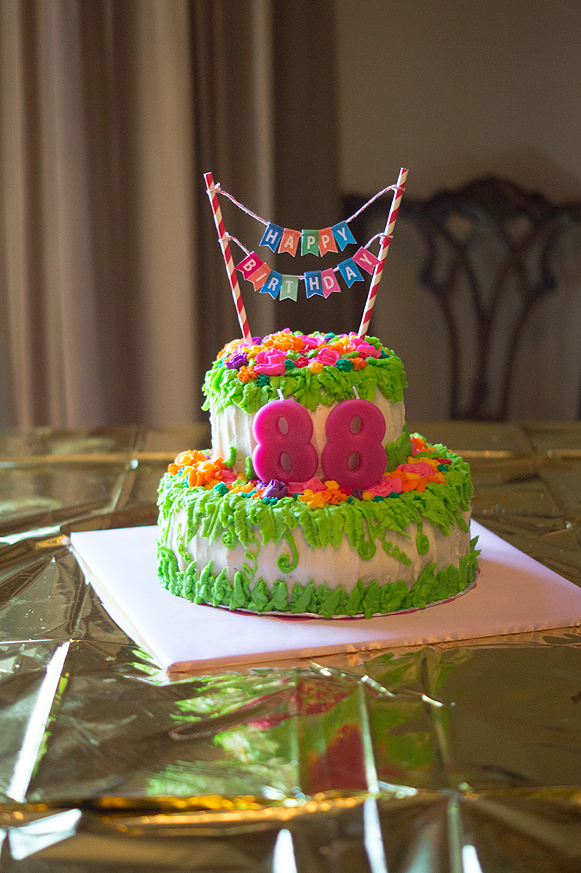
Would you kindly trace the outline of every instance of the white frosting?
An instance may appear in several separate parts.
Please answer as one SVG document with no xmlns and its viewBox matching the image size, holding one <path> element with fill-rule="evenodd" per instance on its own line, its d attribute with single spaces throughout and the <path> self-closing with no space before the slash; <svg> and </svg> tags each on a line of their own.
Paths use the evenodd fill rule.
<svg viewBox="0 0 581 873">
<path fill-rule="evenodd" d="M 212 446 L 215 454 L 228 459 L 230 447 L 234 446 L 236 450 L 235 472 L 243 472 L 246 457 L 251 456 L 257 444 L 252 431 L 254 416 L 232 404 L 216 413 L 212 403 L 210 409 L 210 417 L 212 436 Z M 403 401 L 392 403 L 383 396 L 380 391 L 376 391 L 374 402 L 384 417 L 386 425 L 386 433 L 383 442 L 386 445 L 398 439 L 402 434 L 405 421 L 405 410 Z M 326 443 L 325 428 L 327 418 L 336 403 L 329 407 L 319 404 L 315 411 L 311 413 L 314 431 L 312 441 L 320 459 L 322 450 Z M 323 473 L 320 464 L 316 476 L 322 479 Z"/>
<path fill-rule="evenodd" d="M 297 582 L 304 588 L 312 581 L 318 586 L 325 584 L 330 591 L 340 587 L 349 595 L 360 579 L 365 586 L 375 580 L 380 586 L 401 580 L 411 589 L 424 568 L 434 564 L 436 573 L 452 565 L 458 568 L 461 558 L 470 551 L 469 512 L 463 514 L 466 532 L 456 526 L 447 535 L 424 519 L 421 533 L 428 539 L 429 547 L 425 554 L 419 554 L 417 548 L 418 524 L 410 524 L 405 533 L 388 532 L 384 538 L 389 544 L 386 550 L 381 543 L 375 543 L 375 553 L 369 558 L 362 558 L 350 544 L 345 532 L 338 546 L 309 547 L 300 526 L 291 531 L 295 550 L 284 536 L 279 543 L 261 543 L 261 536 L 257 530 L 258 542 L 246 546 L 238 542 L 233 549 L 226 546 L 220 536 L 212 542 L 198 533 L 188 542 L 184 541 L 187 524 L 185 510 L 178 510 L 170 516 L 163 540 L 176 556 L 180 570 L 184 571 L 189 564 L 184 558 L 188 553 L 195 562 L 198 575 L 210 564 L 212 575 L 218 575 L 224 570 L 231 581 L 239 570 L 250 582 L 250 589 L 261 577 L 270 589 L 279 578 L 286 583 L 290 592 Z M 236 449 L 235 472 L 243 472 L 246 458 L 251 457 L 257 444 L 252 428 L 255 416 L 232 404 L 218 412 L 211 402 L 210 414 L 213 453 L 228 459 L 231 447 Z M 374 401 L 384 419 L 387 431 L 382 442 L 386 445 L 400 439 L 405 426 L 405 410 L 403 401 L 392 403 L 377 390 Z M 320 459 L 326 440 L 325 429 L 327 418 L 337 403 L 328 408 L 321 403 L 314 412 L 310 412 L 313 424 L 312 442 Z M 280 569 L 279 562 L 283 567 L 296 564 L 287 574 Z M 325 478 L 320 463 L 316 476 Z M 400 556 L 409 559 L 406 564 Z"/>
<path fill-rule="evenodd" d="M 381 584 L 402 579 L 410 589 L 423 568 L 436 563 L 436 572 L 451 565 L 458 566 L 460 558 L 470 550 L 470 534 L 455 526 L 447 536 L 424 519 L 422 532 L 429 539 L 429 549 L 425 555 L 418 554 L 416 546 L 417 524 L 410 524 L 407 535 L 390 532 L 385 538 L 411 559 L 412 563 L 407 565 L 390 555 L 379 545 L 371 558 L 363 559 L 350 547 L 346 534 L 338 547 L 330 546 L 313 548 L 308 545 L 299 527 L 292 532 L 299 558 L 297 568 L 286 574 L 279 570 L 276 563 L 281 556 L 291 557 L 290 546 L 284 537 L 278 545 L 272 542 L 259 545 L 254 579 L 262 577 L 271 589 L 277 579 L 286 580 L 290 590 L 297 581 L 304 587 L 312 579 L 332 590 L 341 585 L 348 594 L 360 578 L 365 584 L 374 580 Z M 246 564 L 253 563 L 245 557 L 246 547 L 240 544 L 229 550 L 219 538 L 212 543 L 197 534 L 187 545 L 188 551 L 196 561 L 197 571 L 201 572 L 211 560 L 213 574 L 218 574 L 226 567 L 229 579 Z M 167 543 L 177 557 L 180 570 L 184 570 L 187 565 L 178 550 L 178 544 L 186 523 L 185 511 L 181 510 L 172 517 Z M 469 524 L 470 515 L 467 511 L 463 516 L 465 523 Z M 258 545 L 251 544 L 249 550 L 255 554 Z"/>
</svg>

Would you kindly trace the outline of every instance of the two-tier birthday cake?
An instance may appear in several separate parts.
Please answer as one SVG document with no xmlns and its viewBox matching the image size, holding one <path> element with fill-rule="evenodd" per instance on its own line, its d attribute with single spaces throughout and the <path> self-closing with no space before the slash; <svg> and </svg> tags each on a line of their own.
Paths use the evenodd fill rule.
<svg viewBox="0 0 581 873">
<path fill-rule="evenodd" d="M 467 463 L 441 445 L 431 445 L 407 431 L 403 398 L 405 374 L 401 360 L 376 338 L 351 334 L 318 333 L 307 335 L 287 329 L 265 337 L 231 341 L 220 353 L 205 377 L 204 390 L 212 428 L 212 449 L 183 451 L 170 466 L 159 487 L 159 576 L 169 590 L 196 603 L 254 612 L 327 617 L 370 616 L 423 607 L 455 597 L 473 583 L 477 573 L 477 552 L 469 532 L 472 481 Z"/>
<path fill-rule="evenodd" d="M 218 201 L 219 192 L 253 216 L 206 173 L 205 180 L 243 337 L 224 347 L 206 375 L 204 390 L 211 420 L 212 446 L 209 451 L 183 451 L 159 483 L 159 579 L 171 592 L 197 603 L 253 612 L 321 616 L 327 618 L 384 614 L 422 607 L 454 597 L 473 583 L 477 573 L 477 553 L 469 532 L 472 482 L 468 465 L 458 456 L 407 431 L 403 398 L 405 372 L 399 357 L 367 332 L 408 171 L 402 167 L 397 184 L 381 191 L 353 216 L 329 228 L 299 231 L 279 226 L 254 215 L 265 227 L 260 244 L 281 255 L 294 255 L 301 241 L 301 253 L 319 258 L 357 244 L 348 223 L 382 193 L 394 191 L 385 230 L 334 267 L 294 276 L 277 272 L 227 234 Z M 328 296 L 340 290 L 338 275 L 348 287 L 363 279 L 362 270 L 372 277 L 359 331 L 345 334 L 322 332 L 307 335 L 288 329 L 261 338 L 250 335 L 236 270 L 259 291 L 280 299 L 296 299 L 300 280 L 307 296 Z M 228 241 L 241 245 L 246 256 L 235 268 Z M 371 254 L 370 245 L 379 237 L 379 256 Z"/>
</svg>

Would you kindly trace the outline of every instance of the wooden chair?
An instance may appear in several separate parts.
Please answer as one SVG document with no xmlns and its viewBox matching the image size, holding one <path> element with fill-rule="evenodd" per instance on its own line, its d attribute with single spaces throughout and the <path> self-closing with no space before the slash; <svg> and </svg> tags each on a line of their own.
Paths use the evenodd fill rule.
<svg viewBox="0 0 581 873">
<path fill-rule="evenodd" d="M 437 299 L 447 330 L 450 359 L 450 417 L 455 419 L 502 420 L 508 416 L 514 371 L 523 330 L 536 304 L 558 287 L 552 264 L 556 246 L 561 234 L 570 223 L 581 219 L 581 203 L 554 204 L 539 192 L 524 190 L 508 180 L 489 176 L 468 183 L 454 190 L 442 190 L 426 200 L 403 197 L 398 221 L 407 220 L 417 229 L 425 247 L 425 259 L 419 274 L 420 283 Z M 384 224 L 391 197 L 377 199 L 350 224 L 357 239 L 368 240 L 377 230 L 380 216 Z M 363 197 L 349 194 L 344 200 L 344 216 L 352 216 L 367 200 Z"/>
</svg>

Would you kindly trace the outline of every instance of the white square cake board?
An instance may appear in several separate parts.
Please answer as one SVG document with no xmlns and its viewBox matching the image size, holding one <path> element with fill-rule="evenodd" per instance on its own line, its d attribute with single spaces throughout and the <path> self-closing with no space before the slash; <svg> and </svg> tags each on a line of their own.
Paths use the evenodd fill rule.
<svg viewBox="0 0 581 873">
<path fill-rule="evenodd" d="M 318 619 L 292 619 L 235 613 L 219 608 L 197 605 L 170 593 L 158 582 L 156 562 L 156 526 L 72 533 L 72 547 L 91 582 L 114 620 L 168 671 L 187 671 L 218 665 L 229 665 L 435 643 L 581 625 L 581 589 L 473 521 L 472 535 L 479 535 L 480 571 L 476 586 L 452 601 L 420 610 L 369 619 L 330 620 Z"/>
</svg>

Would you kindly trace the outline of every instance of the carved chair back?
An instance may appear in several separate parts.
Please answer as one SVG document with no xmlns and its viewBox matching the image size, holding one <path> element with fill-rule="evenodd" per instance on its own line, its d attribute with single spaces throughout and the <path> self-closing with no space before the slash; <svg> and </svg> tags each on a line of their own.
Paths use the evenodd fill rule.
<svg viewBox="0 0 581 873">
<path fill-rule="evenodd" d="M 438 301 L 447 333 L 450 361 L 450 417 L 455 419 L 502 420 L 508 417 L 514 372 L 523 331 L 534 308 L 542 298 L 556 290 L 557 282 L 553 266 L 553 258 L 560 235 L 570 223 L 581 219 L 581 203 L 554 204 L 539 192 L 527 191 L 507 180 L 489 176 L 468 183 L 454 190 L 442 190 L 426 200 L 403 197 L 398 220 L 411 222 L 420 235 L 426 256 L 419 272 L 420 282 Z M 352 227 L 357 238 L 366 238 L 366 231 L 390 207 L 388 198 L 376 201 L 355 219 Z M 344 201 L 345 215 L 353 215 L 367 198 L 349 194 Z"/>
</svg>

